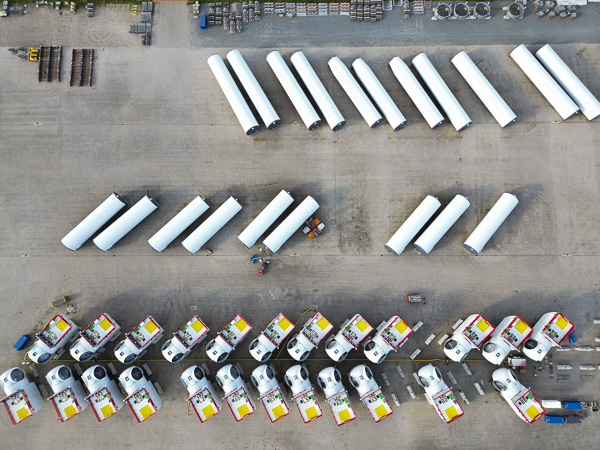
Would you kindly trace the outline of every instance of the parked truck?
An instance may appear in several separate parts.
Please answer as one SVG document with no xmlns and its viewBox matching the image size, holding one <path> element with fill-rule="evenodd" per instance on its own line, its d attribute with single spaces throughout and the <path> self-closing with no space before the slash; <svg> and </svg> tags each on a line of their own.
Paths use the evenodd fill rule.
<svg viewBox="0 0 600 450">
<path fill-rule="evenodd" d="M 277 315 L 277 316 L 258 337 L 251 342 L 249 349 L 253 358 L 260 362 L 266 362 L 272 355 L 273 351 L 277 349 L 293 330 L 295 326 L 281 313 Z"/>
<path fill-rule="evenodd" d="M 254 369 L 251 375 L 251 379 L 259 393 L 259 397 L 272 423 L 276 422 L 289 414 L 290 410 L 285 398 L 282 390 L 275 376 L 275 371 L 271 365 L 264 364 Z"/>
<path fill-rule="evenodd" d="M 338 369 L 334 367 L 327 367 L 320 372 L 318 376 L 318 384 L 323 390 L 337 426 L 343 425 L 354 420 L 356 416 L 349 399 L 348 394 L 341 380 L 341 375 Z"/>
<path fill-rule="evenodd" d="M 46 325 L 41 332 L 36 334 L 36 340 L 27 353 L 27 357 L 36 363 L 40 364 L 48 362 L 53 356 L 56 357 L 61 356 L 63 347 L 73 338 L 79 329 L 79 327 L 64 315 L 59 313 L 54 316 Z"/>
<path fill-rule="evenodd" d="M 166 360 L 172 363 L 177 363 L 184 359 L 192 350 L 195 345 L 199 343 L 207 336 L 209 329 L 197 315 L 194 315 L 186 324 L 173 334 L 173 338 L 166 341 L 162 346 L 161 351 Z"/>
<path fill-rule="evenodd" d="M 300 362 L 306 360 L 312 350 L 317 347 L 320 342 L 325 338 L 328 333 L 332 330 L 333 326 L 321 313 L 317 313 L 313 318 L 307 321 L 301 331 L 297 334 L 288 342 L 287 347 L 289 354 L 296 360 Z"/>
<path fill-rule="evenodd" d="M 76 380 L 71 370 L 66 365 L 61 365 L 54 368 L 46 375 L 46 379 L 54 394 L 48 399 L 53 405 L 60 421 L 65 422 L 82 412 L 87 408 L 88 404 L 85 399 L 86 397 L 83 387 L 80 381 Z"/>
<path fill-rule="evenodd" d="M 0 385 L 6 396 L 0 401 L 4 406 L 13 425 L 20 423 L 40 410 L 43 406 L 44 402 L 38 388 L 34 382 L 30 381 L 25 371 L 21 368 L 17 367 L 13 367 L 0 375 Z"/>
<path fill-rule="evenodd" d="M 456 399 L 451 389 L 446 385 L 438 368 L 430 364 L 419 369 L 418 374 L 419 382 L 425 391 L 425 395 L 428 401 L 436 410 L 441 419 L 448 424 L 464 415 L 463 411 Z"/>
<path fill-rule="evenodd" d="M 525 342 L 523 348 L 523 353 L 528 357 L 536 361 L 542 361 L 543 359 L 553 347 L 561 347 L 561 344 L 574 329 L 574 325 L 563 315 L 557 312 L 550 312 L 543 315 L 533 328 L 533 332 Z"/>
<path fill-rule="evenodd" d="M 96 357 L 104 351 L 104 347 L 107 343 L 115 340 L 121 333 L 121 328 L 114 319 L 112 319 L 107 313 L 102 313 L 85 329 L 79 333 L 79 338 L 74 342 L 70 348 L 71 357 L 80 362 L 86 362 Z"/>
<path fill-rule="evenodd" d="M 355 314 L 352 318 L 348 319 L 341 325 L 340 330 L 336 335 L 330 337 L 326 342 L 326 352 L 330 358 L 337 362 L 343 361 L 351 350 L 356 350 L 359 346 L 373 329 L 369 323 L 359 314 Z"/>
<path fill-rule="evenodd" d="M 226 360 L 229 355 L 236 347 L 248 334 L 253 327 L 240 315 L 238 313 L 230 323 L 218 334 L 216 338 L 207 343 L 206 350 L 207 354 L 212 361 L 217 363 L 221 363 Z"/>
<path fill-rule="evenodd" d="M 492 334 L 489 340 L 482 346 L 482 356 L 493 364 L 500 365 L 509 354 L 514 351 L 518 351 L 523 343 L 531 334 L 533 330 L 524 320 L 517 316 L 509 316 L 504 318 Z"/>
<path fill-rule="evenodd" d="M 376 364 L 382 363 L 388 355 L 390 351 L 397 351 L 406 341 L 413 331 L 399 316 L 392 316 L 391 318 L 383 322 L 377 327 L 377 331 L 375 335 L 364 343 L 364 352 L 366 357 L 372 362 Z"/>
<path fill-rule="evenodd" d="M 385 398 L 380 387 L 375 380 L 372 371 L 367 365 L 362 364 L 353 368 L 349 374 L 349 379 L 352 385 L 356 388 L 361 400 L 367 408 L 373 420 L 377 423 L 389 416 L 393 413 L 391 408 Z"/>
<path fill-rule="evenodd" d="M 163 336 L 163 328 L 155 320 L 152 316 L 147 316 L 130 332 L 126 334 L 125 339 L 120 342 L 115 348 L 115 355 L 119 361 L 125 364 L 129 364 L 134 362 L 146 353 L 150 345 L 158 341 Z"/>
<path fill-rule="evenodd" d="M 209 419 L 216 415 L 220 412 L 222 404 L 221 400 L 217 394 L 212 382 L 208 379 L 207 374 L 202 367 L 195 365 L 185 370 L 180 377 L 182 383 L 189 393 L 188 401 L 194 410 L 201 423 L 205 423 Z"/>
<path fill-rule="evenodd" d="M 253 400 L 248 393 L 248 388 L 245 383 L 237 366 L 229 364 L 223 367 L 217 372 L 216 377 L 217 382 L 224 392 L 224 399 L 227 403 L 233 415 L 236 422 L 239 422 L 255 412 L 255 405 Z"/>
<path fill-rule="evenodd" d="M 321 417 L 323 412 L 318 400 L 315 389 L 309 379 L 309 373 L 305 364 L 291 366 L 286 372 L 284 378 L 285 381 L 292 391 L 293 399 L 300 413 L 304 423 L 308 423 Z"/>
<path fill-rule="evenodd" d="M 459 362 L 463 361 L 469 352 L 473 349 L 479 349 L 483 343 L 494 331 L 494 327 L 481 315 L 475 314 L 470 316 L 457 328 L 453 334 L 444 344 L 444 352 L 448 358 L 455 362 Z"/>
<path fill-rule="evenodd" d="M 119 383 L 128 395 L 123 402 L 128 404 L 138 423 L 140 423 L 157 413 L 162 405 L 162 401 L 154 385 L 146 377 L 142 369 L 136 366 L 124 370 L 119 377 Z"/>
<path fill-rule="evenodd" d="M 124 401 L 123 397 L 115 381 L 110 378 L 105 368 L 100 365 L 94 365 L 85 371 L 82 376 L 83 382 L 89 394 L 85 399 L 90 405 L 98 421 L 101 422 L 115 414 L 121 409 Z"/>
<path fill-rule="evenodd" d="M 513 410 L 522 420 L 529 424 L 533 423 L 544 415 L 545 411 L 541 404 L 532 394 L 530 389 L 526 388 L 521 384 L 512 370 L 507 368 L 498 368 L 492 374 L 493 386 L 498 391 Z"/>
</svg>

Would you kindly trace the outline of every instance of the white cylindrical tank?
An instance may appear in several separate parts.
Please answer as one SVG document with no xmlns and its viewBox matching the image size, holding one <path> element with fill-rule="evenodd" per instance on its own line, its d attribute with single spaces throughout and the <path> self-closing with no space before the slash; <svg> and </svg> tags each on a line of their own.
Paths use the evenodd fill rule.
<svg viewBox="0 0 600 450">
<path fill-rule="evenodd" d="M 428 254 L 453 225 L 462 215 L 470 205 L 468 198 L 461 195 L 456 195 L 453 199 L 443 210 L 431 224 L 418 238 L 413 245 L 416 251 L 422 255 Z"/>
<path fill-rule="evenodd" d="M 451 61 L 462 76 L 495 119 L 499 124 L 503 128 L 516 120 L 517 116 L 507 104 L 465 51 L 463 50 L 453 57 Z"/>
<path fill-rule="evenodd" d="M 158 252 L 162 251 L 178 236 L 205 212 L 209 209 L 209 206 L 201 196 L 198 196 L 185 207 L 156 233 L 148 240 L 149 245 Z"/>
<path fill-rule="evenodd" d="M 375 75 L 372 70 L 361 58 L 358 58 L 351 64 L 357 76 L 377 105 L 395 132 L 405 126 L 406 120 L 399 109 L 381 83 Z"/>
<path fill-rule="evenodd" d="M 540 92 L 557 112 L 564 121 L 579 111 L 578 107 L 531 53 L 522 43 L 510 53 L 511 57 Z"/>
<path fill-rule="evenodd" d="M 302 51 L 297 51 L 292 55 L 290 59 L 295 68 L 332 130 L 336 131 L 342 128 L 345 124 L 345 120 L 311 65 Z"/>
<path fill-rule="evenodd" d="M 425 53 L 419 53 L 412 61 L 413 65 L 438 102 L 457 131 L 459 132 L 471 125 L 472 121 L 448 87 L 428 58 Z"/>
<path fill-rule="evenodd" d="M 251 136 L 257 133 L 260 129 L 259 125 L 229 71 L 225 65 L 221 56 L 217 54 L 212 54 L 207 61 L 217 81 L 235 114 L 246 135 Z"/>
<path fill-rule="evenodd" d="M 581 111 L 586 117 L 590 121 L 600 116 L 600 102 L 589 90 L 551 47 L 548 43 L 537 51 L 535 55 L 542 64 L 579 107 Z"/>
<path fill-rule="evenodd" d="M 147 195 L 141 199 L 93 240 L 94 244 L 103 251 L 107 251 L 111 248 L 121 239 L 154 211 L 159 207 L 158 203 L 152 198 Z"/>
<path fill-rule="evenodd" d="M 194 231 L 181 243 L 190 253 L 194 254 L 211 238 L 235 216 L 243 207 L 232 197 L 231 197 L 214 212 Z"/>
<path fill-rule="evenodd" d="M 508 216 L 518 204 L 518 199 L 514 194 L 508 193 L 504 193 L 481 221 L 463 244 L 463 248 L 473 255 L 478 255 L 489 240 Z"/>
<path fill-rule="evenodd" d="M 333 74 L 368 125 L 373 128 L 380 124 L 383 119 L 354 77 L 344 63 L 336 56 L 329 60 L 328 64 Z"/>
<path fill-rule="evenodd" d="M 287 218 L 269 235 L 263 241 L 264 245 L 273 253 L 279 250 L 280 248 L 304 222 L 308 220 L 311 216 L 319 207 L 319 205 L 313 197 L 307 196 L 305 200 L 293 210 Z"/>
<path fill-rule="evenodd" d="M 268 129 L 273 130 L 281 125 L 281 121 L 269 100 L 239 50 L 235 49 L 227 53 L 227 59 L 236 75 L 262 119 Z"/>
<path fill-rule="evenodd" d="M 292 196 L 286 191 L 282 190 L 263 210 L 243 231 L 238 237 L 241 243 L 248 248 L 252 247 L 256 242 L 293 202 Z"/>
<path fill-rule="evenodd" d="M 445 120 L 444 118 L 407 65 L 406 65 L 402 59 L 397 56 L 391 60 L 389 64 L 395 76 L 401 85 L 413 102 L 428 124 L 433 129 L 439 127 Z"/>
<path fill-rule="evenodd" d="M 266 58 L 267 61 L 304 123 L 308 130 L 313 130 L 317 128 L 321 125 L 321 120 L 311 103 L 279 52 L 275 50 L 268 54 Z"/>
<path fill-rule="evenodd" d="M 438 198 L 428 195 L 407 219 L 385 245 L 385 249 L 394 256 L 401 254 L 410 242 L 433 215 L 441 205 Z"/>
<path fill-rule="evenodd" d="M 76 251 L 119 211 L 126 205 L 125 200 L 120 197 L 117 193 L 113 193 L 64 237 L 61 241 L 63 245 L 72 251 Z"/>
</svg>

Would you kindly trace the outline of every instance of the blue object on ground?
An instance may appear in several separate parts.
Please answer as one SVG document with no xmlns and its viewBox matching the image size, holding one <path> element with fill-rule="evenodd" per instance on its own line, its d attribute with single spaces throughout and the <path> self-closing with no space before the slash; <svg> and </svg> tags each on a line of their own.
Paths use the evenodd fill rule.
<svg viewBox="0 0 600 450">
<path fill-rule="evenodd" d="M 574 329 L 571 334 L 569 336 L 569 340 L 571 343 L 575 343 L 576 341 L 575 335 L 574 333 Z"/>
<path fill-rule="evenodd" d="M 23 349 L 27 344 L 31 338 L 30 337 L 29 335 L 22 335 L 21 337 L 14 346 L 13 348 L 18 351 Z"/>
<path fill-rule="evenodd" d="M 562 403 L 562 407 L 566 409 L 577 410 L 582 410 L 583 406 L 582 402 L 574 401 L 563 401 Z"/>
<path fill-rule="evenodd" d="M 564 424 L 564 418 L 563 416 L 549 415 L 546 414 L 544 417 L 545 422 L 553 424 Z"/>
</svg>

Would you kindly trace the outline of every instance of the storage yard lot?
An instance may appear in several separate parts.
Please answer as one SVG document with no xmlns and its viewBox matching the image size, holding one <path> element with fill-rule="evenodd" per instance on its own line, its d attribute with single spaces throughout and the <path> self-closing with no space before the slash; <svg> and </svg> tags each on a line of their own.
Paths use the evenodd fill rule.
<svg viewBox="0 0 600 450">
<path fill-rule="evenodd" d="M 161 5 L 156 14 L 156 46 L 142 50 L 138 38 L 127 34 L 128 10 L 112 7 L 102 19 L 107 41 L 80 40 L 66 26 L 64 41 L 52 26 L 52 40 L 34 39 L 12 25 L 51 16 L 44 10 L 0 30 L 0 46 L 46 44 L 96 48 L 94 88 L 69 88 L 68 62 L 63 63 L 63 83 L 37 83 L 37 66 L 0 50 L 0 284 L 5 305 L 0 319 L 0 366 L 2 371 L 19 364 L 23 355 L 10 348 L 22 333 L 35 334 L 50 316 L 49 300 L 67 294 L 78 309 L 70 318 L 82 328 L 106 311 L 127 331 L 150 313 L 165 328 L 165 336 L 145 358 L 164 391 L 162 411 L 139 426 L 129 410 L 100 425 L 89 411 L 64 424 L 59 423 L 49 403 L 35 416 L 14 428 L 5 415 L 0 428 L 14 447 L 32 448 L 59 441 L 73 446 L 105 446 L 109 435 L 117 447 L 305 448 L 310 440 L 323 447 L 506 448 L 507 442 L 518 442 L 520 447 L 589 448 L 597 441 L 598 415 L 594 413 L 582 425 L 552 426 L 541 421 L 527 427 L 494 391 L 489 381 L 494 367 L 473 350 L 468 359 L 475 378 L 470 379 L 459 364 L 436 361 L 444 376 L 448 370 L 471 404 L 462 403 L 466 415 L 446 428 L 426 400 L 411 374 L 426 363 L 405 361 L 419 347 L 419 361 L 444 357 L 437 341 L 456 321 L 481 312 L 494 325 L 515 313 L 532 325 L 545 311 L 562 311 L 576 326 L 577 345 L 594 347 L 600 326 L 592 324 L 600 316 L 600 122 L 589 123 L 581 114 L 564 123 L 508 56 L 515 45 L 354 47 L 351 42 L 302 49 L 343 113 L 348 125 L 335 134 L 325 125 L 308 133 L 264 59 L 273 48 L 241 49 L 284 123 L 276 130 L 245 137 L 206 63 L 212 53 L 224 55 L 243 39 L 255 39 L 261 23 L 252 24 L 233 40 L 222 30 L 212 30 L 215 48 L 201 48 L 194 39 L 197 25 L 182 5 Z M 373 326 L 397 313 L 409 324 L 425 323 L 398 352 L 380 366 L 371 365 L 394 414 L 376 426 L 345 376 L 362 359 L 362 349 L 339 365 L 358 419 L 337 429 L 319 387 L 318 390 L 324 417 L 304 426 L 294 405 L 290 416 L 273 425 L 257 402 L 257 413 L 237 425 L 224 403 L 220 414 L 202 426 L 195 416 L 186 416 L 186 391 L 179 382 L 180 368 L 163 360 L 159 345 L 196 312 L 210 328 L 209 340 L 239 312 L 255 327 L 229 359 L 244 367 L 246 381 L 257 364 L 248 353 L 248 343 L 281 311 L 294 322 L 302 312 L 314 304 L 335 326 L 335 332 L 343 320 L 360 312 Z M 275 254 L 269 272 L 260 278 L 236 236 L 281 189 L 290 190 L 297 203 L 310 194 L 322 205 L 316 214 L 327 225 L 323 235 L 311 241 L 299 231 Z M 388 69 L 393 55 L 408 61 L 424 50 L 473 120 L 473 126 L 459 134 L 447 123 L 432 132 Z M 74 254 L 61 246 L 60 239 L 90 211 L 115 190 L 132 204 L 148 192 L 162 206 L 106 254 L 89 242 Z M 145 241 L 198 193 L 215 209 L 233 194 L 245 208 L 208 243 L 214 254 L 192 256 L 180 245 L 186 233 L 159 255 Z M 387 123 L 370 131 L 327 67 L 328 58 L 337 55 L 347 64 L 361 56 L 373 69 L 409 121 L 405 129 L 394 133 Z M 428 257 L 409 251 L 392 258 L 382 246 L 428 193 L 446 204 L 456 194 L 468 195 L 472 205 Z M 530 360 L 526 375 L 517 374 L 539 399 L 598 400 L 600 352 L 552 352 L 553 364 L 571 364 L 570 383 L 558 383 L 547 371 L 534 378 Z M 520 118 L 502 131 L 449 61 L 459 50 L 465 49 Z M 515 192 L 521 202 L 478 258 L 469 255 L 461 248 L 468 235 L 503 192 Z M 595 95 L 600 95 L 600 44 L 552 45 Z M 314 384 L 319 370 L 332 364 L 321 345 L 306 362 Z M 182 368 L 207 360 L 203 342 L 181 363 Z M 292 362 L 285 350 L 273 361 L 280 379 Z M 551 34 L 507 43 L 555 44 Z M 286 60 L 297 48 L 289 37 L 277 48 Z M 427 304 L 406 304 L 405 294 L 418 292 L 427 298 Z M 181 23 L 179 34 L 159 27 L 164 23 Z M 596 364 L 595 372 L 579 372 L 579 364 Z M 485 395 L 479 396 L 472 382 L 482 379 Z M 394 367 L 399 363 L 408 378 L 402 380 Z M 402 404 L 396 408 L 390 394 L 396 391 Z M 412 385 L 418 399 L 411 399 L 405 385 Z M 427 347 L 424 342 L 432 332 L 438 337 Z M 113 343 L 101 359 L 112 359 Z M 375 31 L 380 24 L 359 24 Z M 213 378 L 219 366 L 209 362 Z M 51 366 L 39 367 L 43 376 Z"/>
</svg>

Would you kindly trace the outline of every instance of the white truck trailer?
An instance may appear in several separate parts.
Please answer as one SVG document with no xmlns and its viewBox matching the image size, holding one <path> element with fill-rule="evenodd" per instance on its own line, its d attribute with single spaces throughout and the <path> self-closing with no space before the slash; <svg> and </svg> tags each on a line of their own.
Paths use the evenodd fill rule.
<svg viewBox="0 0 600 450">
<path fill-rule="evenodd" d="M 248 334 L 251 331 L 252 327 L 241 315 L 237 314 L 217 336 L 217 337 L 209 342 L 206 347 L 207 354 L 212 361 L 217 363 L 221 363 L 226 360 L 229 355 L 236 347 Z"/>
<path fill-rule="evenodd" d="M 292 391 L 293 399 L 300 413 L 304 423 L 309 423 L 321 417 L 323 413 L 317 397 L 315 389 L 309 379 L 309 373 L 305 364 L 291 366 L 286 372 L 284 378 L 285 381 Z"/>
<path fill-rule="evenodd" d="M 70 369 L 66 365 L 61 365 L 54 368 L 46 375 L 46 379 L 54 394 L 48 399 L 53 405 L 60 421 L 65 422 L 82 412 L 86 409 L 88 405 L 84 389 L 80 381 L 75 379 Z"/>
<path fill-rule="evenodd" d="M 26 372 L 22 368 L 14 367 L 0 375 L 0 385 L 6 396 L 0 401 L 4 406 L 13 425 L 20 423 L 40 410 L 43 406 L 44 402 L 36 384 L 28 379 Z"/>
<path fill-rule="evenodd" d="M 150 345 L 157 342 L 163 336 L 163 329 L 152 316 L 147 316 L 130 332 L 126 334 L 125 339 L 120 342 L 115 348 L 115 355 L 119 361 L 125 364 L 129 364 L 134 362 L 146 353 Z"/>
<path fill-rule="evenodd" d="M 307 196 L 304 201 L 293 210 L 281 223 L 275 230 L 264 239 L 263 244 L 273 253 L 277 252 L 281 247 L 312 215 L 320 206 L 313 197 Z"/>
<path fill-rule="evenodd" d="M 553 347 L 561 347 L 561 344 L 574 329 L 574 325 L 563 315 L 557 312 L 550 312 L 543 315 L 533 327 L 533 332 L 525 342 L 522 350 L 525 355 L 535 361 L 542 361 L 543 359 Z"/>
<path fill-rule="evenodd" d="M 370 339 L 364 343 L 364 352 L 366 357 L 372 362 L 379 365 L 386 358 L 390 351 L 397 351 L 406 341 L 413 331 L 403 320 L 400 316 L 393 316 L 389 319 L 381 323 L 377 328 L 376 334 Z"/>
<path fill-rule="evenodd" d="M 373 328 L 360 314 L 357 314 L 348 319 L 341 325 L 340 330 L 336 335 L 330 337 L 325 343 L 325 348 L 326 352 L 330 358 L 337 362 L 343 361 L 351 350 L 356 350 L 360 344 L 364 341 Z"/>
<path fill-rule="evenodd" d="M 189 321 L 173 334 L 173 338 L 166 341 L 161 348 L 162 353 L 166 360 L 172 363 L 177 363 L 184 359 L 192 350 L 195 345 L 199 343 L 207 336 L 209 329 L 197 315 L 194 315 Z"/>
<path fill-rule="evenodd" d="M 296 360 L 300 362 L 306 360 L 312 350 L 318 346 L 319 344 L 333 328 L 333 326 L 321 313 L 317 313 L 315 316 L 307 321 L 301 331 L 294 336 L 287 344 L 287 349 L 290 355 Z"/>
<path fill-rule="evenodd" d="M 54 356 L 57 357 L 63 352 L 59 351 L 75 336 L 79 328 L 75 323 L 62 314 L 58 313 L 48 322 L 41 332 L 36 334 L 36 340 L 30 349 L 28 350 L 27 357 L 35 363 L 40 364 L 47 362 Z"/>
<path fill-rule="evenodd" d="M 209 419 L 213 417 L 219 413 L 221 409 L 222 403 L 212 383 L 208 378 L 206 373 L 200 366 L 194 365 L 185 370 L 180 377 L 182 383 L 189 393 L 188 401 L 194 410 L 201 423 L 205 423 Z"/>
<path fill-rule="evenodd" d="M 500 365 L 509 354 L 514 351 L 518 351 L 523 343 L 531 334 L 534 330 L 524 320 L 517 316 L 506 316 L 500 323 L 492 334 L 489 340 L 482 346 L 482 354 L 484 358 L 493 364 Z"/>
<path fill-rule="evenodd" d="M 86 328 L 80 332 L 80 337 L 70 346 L 70 353 L 73 358 L 80 362 L 85 362 L 97 356 L 104 351 L 104 347 L 107 343 L 115 340 L 121 333 L 121 328 L 115 320 L 111 316 L 106 313 L 102 313 Z"/>
<path fill-rule="evenodd" d="M 238 237 L 238 240 L 247 248 L 252 247 L 256 242 L 267 230 L 284 212 L 293 202 L 293 199 L 289 192 L 282 190 L 241 233 Z"/>
<path fill-rule="evenodd" d="M 444 343 L 444 352 L 448 358 L 455 362 L 459 362 L 463 361 L 469 352 L 473 349 L 479 349 L 481 346 L 494 331 L 494 328 L 482 315 L 474 314 L 467 317 L 462 323 L 454 332 L 452 336 Z"/>
<path fill-rule="evenodd" d="M 123 405 L 124 399 L 115 381 L 111 380 L 105 368 L 100 365 L 94 365 L 85 371 L 82 376 L 83 382 L 89 394 L 86 398 L 99 422 L 103 421 L 117 413 Z"/>
<path fill-rule="evenodd" d="M 162 401 L 154 385 L 146 377 L 142 369 L 136 366 L 124 370 L 119 377 L 119 383 L 128 395 L 123 402 L 128 404 L 138 423 L 144 422 L 148 418 L 156 414 L 162 405 Z"/>
<path fill-rule="evenodd" d="M 504 399 L 520 418 L 527 423 L 531 424 L 542 417 L 546 412 L 540 403 L 533 395 L 530 389 L 524 387 L 519 381 L 512 370 L 507 368 L 498 368 L 492 374 L 492 383 L 495 389 L 501 394 Z"/>
<path fill-rule="evenodd" d="M 249 394 L 248 388 L 245 383 L 237 366 L 229 364 L 222 367 L 216 374 L 216 380 L 224 392 L 224 399 L 227 403 L 233 415 L 236 422 L 239 422 L 255 412 L 255 405 L 253 400 Z"/>
<path fill-rule="evenodd" d="M 451 389 L 446 385 L 438 368 L 429 363 L 418 371 L 419 382 L 425 391 L 425 395 L 428 401 L 436 410 L 441 419 L 448 424 L 464 415 L 463 411 L 456 399 Z"/>
<path fill-rule="evenodd" d="M 251 343 L 249 347 L 250 353 L 254 359 L 260 362 L 266 362 L 272 355 L 273 351 L 275 351 L 294 329 L 294 325 L 281 313 L 274 318 L 263 332 L 255 339 Z"/>
<path fill-rule="evenodd" d="M 275 376 L 275 371 L 271 365 L 265 364 L 254 369 L 251 375 L 251 379 L 259 393 L 259 397 L 272 424 L 276 422 L 289 414 L 290 410 L 281 388 Z"/>
<path fill-rule="evenodd" d="M 341 374 L 337 368 L 333 367 L 328 367 L 319 372 L 318 383 L 323 390 L 328 404 L 334 417 L 337 426 L 341 426 L 354 420 L 356 416 L 349 399 L 348 394 L 342 382 Z"/>
<path fill-rule="evenodd" d="M 349 379 L 352 385 L 356 388 L 361 400 L 367 408 L 373 420 L 377 423 L 394 413 L 384 396 L 380 387 L 374 379 L 373 372 L 367 365 L 362 364 L 353 368 L 349 374 Z"/>
</svg>

